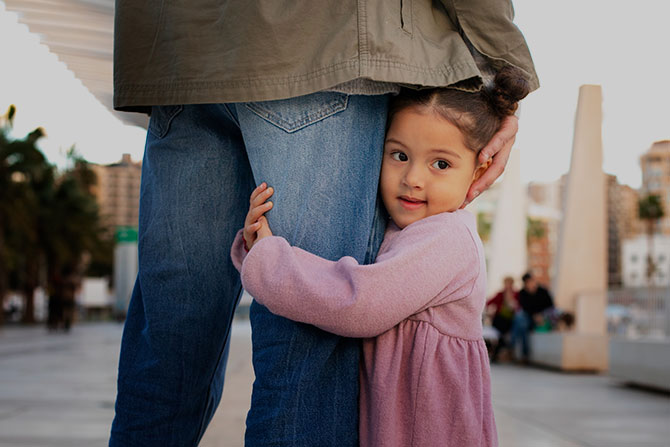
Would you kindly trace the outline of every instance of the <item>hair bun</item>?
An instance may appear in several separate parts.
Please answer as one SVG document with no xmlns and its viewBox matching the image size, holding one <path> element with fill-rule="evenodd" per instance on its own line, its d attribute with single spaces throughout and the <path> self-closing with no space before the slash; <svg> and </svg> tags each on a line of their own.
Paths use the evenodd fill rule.
<svg viewBox="0 0 670 447">
<path fill-rule="evenodd" d="M 491 105 L 498 115 L 503 116 L 513 115 L 518 107 L 518 102 L 522 99 L 527 96 L 530 91 L 529 83 L 523 72 L 517 68 L 509 65 L 502 68 L 496 75 L 492 86 L 488 90 L 487 95 Z"/>
</svg>

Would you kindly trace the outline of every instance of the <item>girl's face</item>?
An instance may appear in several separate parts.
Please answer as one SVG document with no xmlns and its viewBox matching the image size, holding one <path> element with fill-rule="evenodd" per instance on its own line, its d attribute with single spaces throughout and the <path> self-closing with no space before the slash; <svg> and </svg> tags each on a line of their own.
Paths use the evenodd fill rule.
<svg viewBox="0 0 670 447">
<path fill-rule="evenodd" d="M 401 229 L 419 220 L 439 213 L 457 210 L 463 203 L 471 183 L 483 173 L 489 163 L 477 167 L 476 153 L 464 145 L 462 133 L 458 128 L 431 110 L 425 108 L 411 107 L 398 111 L 394 116 L 386 136 L 381 173 L 380 188 L 383 201 L 394 223 Z"/>
</svg>

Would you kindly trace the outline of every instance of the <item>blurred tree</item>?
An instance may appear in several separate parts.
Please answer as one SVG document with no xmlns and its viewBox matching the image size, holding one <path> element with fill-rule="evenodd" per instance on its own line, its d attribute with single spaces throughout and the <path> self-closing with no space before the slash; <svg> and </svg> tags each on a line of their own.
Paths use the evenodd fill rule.
<svg viewBox="0 0 670 447">
<path fill-rule="evenodd" d="M 4 298 L 7 292 L 9 274 L 13 273 L 25 294 L 29 283 L 33 284 L 30 294 L 26 298 L 24 317 L 29 322 L 33 321 L 33 309 L 32 292 L 37 284 L 39 264 L 38 234 L 39 190 L 36 186 L 53 183 L 53 170 L 35 144 L 44 134 L 41 128 L 37 128 L 22 139 L 13 139 L 10 135 L 16 110 L 12 104 L 4 116 L 0 117 L 0 297 Z M 5 312 L 0 312 L 1 319 Z"/>
<path fill-rule="evenodd" d="M 651 287 L 653 284 L 652 278 L 656 270 L 656 265 L 653 256 L 653 237 L 656 232 L 656 224 L 658 220 L 662 218 L 665 214 L 660 196 L 655 194 L 649 194 L 640 198 L 638 204 L 638 210 L 639 218 L 646 222 L 646 231 L 648 239 L 647 272 L 647 277 L 648 283 Z"/>
<path fill-rule="evenodd" d="M 74 292 L 90 260 L 94 260 L 96 272 L 111 273 L 113 245 L 100 226 L 97 203 L 91 191 L 98 180 L 89 165 L 72 147 L 68 152 L 68 167 L 59 174 L 35 145 L 45 132 L 38 128 L 22 139 L 14 139 L 9 135 L 16 109 L 12 106 L 0 120 L 0 297 L 4 298 L 8 289 L 8 278 L 12 277 L 12 286 L 24 296 L 23 323 L 34 323 L 34 291 L 40 284 L 45 285 L 49 297 L 50 317 L 49 322 L 52 327 L 62 324 L 69 329 L 74 309 Z M 0 322 L 4 314 L 0 311 Z"/>
<path fill-rule="evenodd" d="M 532 217 L 527 217 L 527 232 L 526 230 L 527 241 L 536 239 L 540 239 L 544 237 L 546 233 L 546 227 L 543 221 L 531 218 Z"/>
<path fill-rule="evenodd" d="M 59 177 L 55 185 L 54 191 L 45 221 L 49 222 L 43 242 L 47 268 L 47 287 L 50 299 L 49 316 L 49 324 L 53 329 L 62 323 L 67 331 L 71 323 L 74 310 L 74 293 L 94 252 L 97 260 L 101 257 L 100 253 L 111 248 L 104 236 L 104 231 L 100 223 L 98 205 L 91 191 L 97 180 L 95 174 L 86 161 L 77 154 L 73 148 L 68 153 L 69 166 Z"/>
<path fill-rule="evenodd" d="M 490 237 L 492 225 L 490 215 L 483 212 L 477 212 L 477 228 L 479 235 L 483 242 L 487 242 Z"/>
</svg>

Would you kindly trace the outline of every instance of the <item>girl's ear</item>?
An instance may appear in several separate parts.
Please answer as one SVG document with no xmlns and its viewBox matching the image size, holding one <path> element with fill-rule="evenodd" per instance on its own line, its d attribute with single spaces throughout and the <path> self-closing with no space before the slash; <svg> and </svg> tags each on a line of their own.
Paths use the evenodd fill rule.
<svg viewBox="0 0 670 447">
<path fill-rule="evenodd" d="M 473 182 L 479 179 L 484 172 L 488 169 L 492 162 L 492 158 L 489 158 L 486 162 L 482 163 L 478 166 L 476 168 L 473 174 L 472 182 L 473 180 Z"/>
</svg>

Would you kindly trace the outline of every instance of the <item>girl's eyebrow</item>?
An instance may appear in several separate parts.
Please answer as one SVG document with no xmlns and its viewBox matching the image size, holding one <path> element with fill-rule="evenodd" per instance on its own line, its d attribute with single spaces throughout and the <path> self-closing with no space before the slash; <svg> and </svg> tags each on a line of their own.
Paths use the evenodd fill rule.
<svg viewBox="0 0 670 447">
<path fill-rule="evenodd" d="M 433 148 L 435 149 L 431 149 L 430 153 L 445 154 L 450 155 L 459 159 L 463 158 L 455 151 L 450 150 L 445 148 Z"/>
<path fill-rule="evenodd" d="M 400 145 L 404 147 L 406 147 L 402 142 L 393 138 L 387 138 L 385 141 L 385 143 L 395 143 Z"/>
<path fill-rule="evenodd" d="M 430 150 L 430 154 L 443 154 L 450 155 L 456 158 L 461 159 L 462 157 L 455 151 L 445 148 L 434 148 Z M 384 143 L 394 143 L 406 148 L 407 146 L 400 141 L 396 139 L 392 138 L 387 138 Z"/>
</svg>

